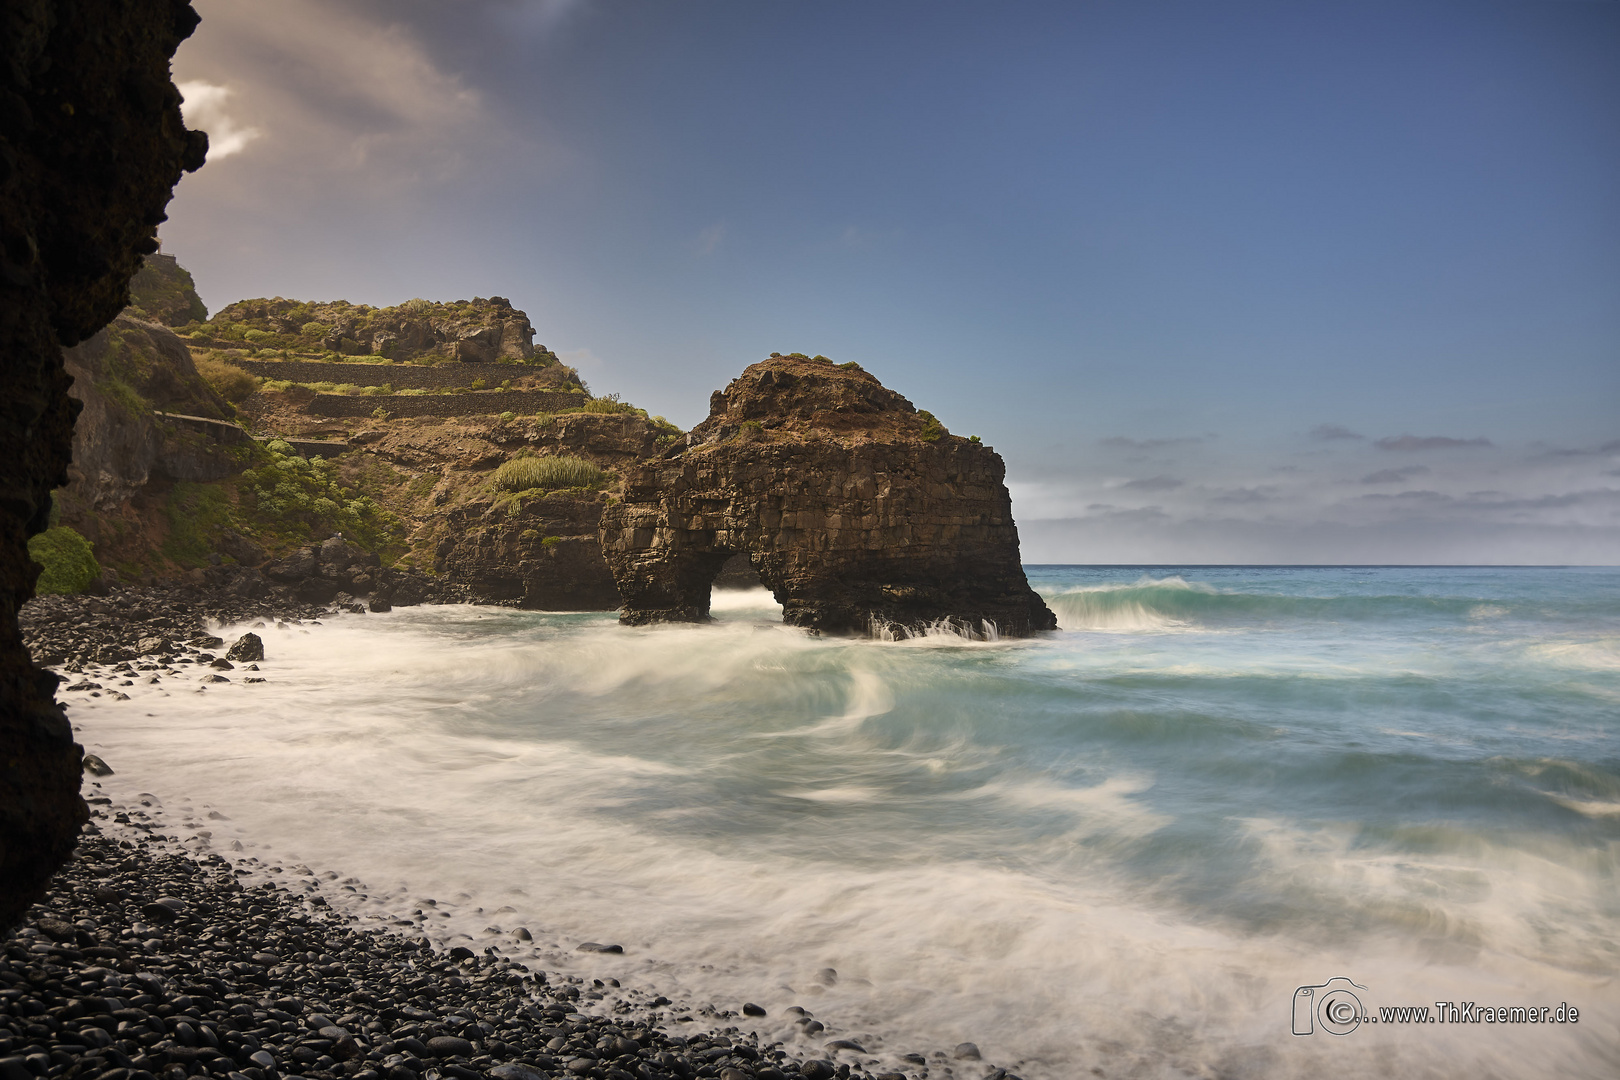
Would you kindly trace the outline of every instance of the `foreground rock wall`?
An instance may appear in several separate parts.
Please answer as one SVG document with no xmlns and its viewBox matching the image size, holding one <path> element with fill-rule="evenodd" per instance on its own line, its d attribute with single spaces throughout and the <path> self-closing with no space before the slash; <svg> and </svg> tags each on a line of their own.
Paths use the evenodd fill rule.
<svg viewBox="0 0 1620 1080">
<path fill-rule="evenodd" d="M 1024 578 L 1001 458 L 989 448 L 945 432 L 938 422 L 858 368 L 793 357 L 775 357 L 753 366 L 711 399 L 711 415 L 692 434 L 689 448 L 626 473 L 622 502 L 606 508 L 602 520 L 603 551 L 624 601 L 623 622 L 700 621 L 708 616 L 710 585 L 730 557 L 744 553 L 794 625 L 834 632 L 907 632 L 945 619 L 973 632 L 1018 635 L 1055 628 L 1055 618 Z"/>
<path fill-rule="evenodd" d="M 60 348 L 76 344 L 110 322 L 128 302 L 128 286 L 142 255 L 157 251 L 156 228 L 182 170 L 202 165 L 207 137 L 185 131 L 168 61 L 198 20 L 186 0 L 9 0 L 0 7 L 0 357 L 0 633 L 0 924 L 12 924 L 70 851 L 86 814 L 79 790 L 81 753 L 54 698 L 55 678 L 33 667 L 18 631 L 18 608 L 32 594 L 37 568 L 27 556 L 26 540 L 48 524 L 51 489 L 65 482 L 75 411 Z"/>
</svg>

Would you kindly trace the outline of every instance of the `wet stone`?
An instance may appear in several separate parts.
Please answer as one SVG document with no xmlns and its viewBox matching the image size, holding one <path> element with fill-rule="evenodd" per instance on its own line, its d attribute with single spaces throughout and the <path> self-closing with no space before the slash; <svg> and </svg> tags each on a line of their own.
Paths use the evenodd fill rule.
<svg viewBox="0 0 1620 1080">
<path fill-rule="evenodd" d="M 452 1036 L 438 1036 L 428 1040 L 426 1044 L 426 1050 L 429 1055 L 436 1057 L 451 1057 L 455 1056 L 468 1057 L 473 1056 L 474 1050 L 472 1044 L 465 1039 Z"/>
<path fill-rule="evenodd" d="M 222 854 L 190 849 L 166 837 L 227 816 L 203 806 L 166 820 L 161 799 L 144 793 L 138 797 L 90 795 L 91 823 L 30 922 L 0 944 L 0 1080 L 550 1080 L 578 1076 L 601 1080 L 781 1080 L 868 1075 L 823 1059 L 801 1063 L 790 1046 L 764 1044 L 745 1032 L 658 1027 L 663 1020 L 701 1013 L 717 1026 L 732 1014 L 683 1002 L 664 1014 L 669 998 L 622 989 L 616 980 L 544 975 L 499 954 L 516 935 L 493 930 L 490 950 L 430 939 L 436 928 L 393 919 L 353 922 L 323 901 L 311 886 L 344 881 L 325 869 L 231 854 L 241 842 L 222 840 Z M 819 1057 L 858 1052 L 852 1040 L 832 1040 Z M 785 1017 L 808 1025 L 822 1026 L 796 1006 Z M 263 872 L 278 874 L 287 887 L 265 882 Z"/>
</svg>

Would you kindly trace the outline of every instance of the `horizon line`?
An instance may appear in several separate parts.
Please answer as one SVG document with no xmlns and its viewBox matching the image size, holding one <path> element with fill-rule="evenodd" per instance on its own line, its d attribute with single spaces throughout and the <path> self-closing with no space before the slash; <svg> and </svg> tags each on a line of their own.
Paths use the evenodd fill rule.
<svg viewBox="0 0 1620 1080">
<path fill-rule="evenodd" d="M 1026 567 L 1055 567 L 1097 569 L 1152 569 L 1175 568 L 1204 569 L 1246 568 L 1371 569 L 1620 569 L 1620 564 L 1455 564 L 1429 563 L 1414 564 L 1356 563 L 1232 563 L 1162 562 L 1158 563 L 1022 563 Z"/>
</svg>

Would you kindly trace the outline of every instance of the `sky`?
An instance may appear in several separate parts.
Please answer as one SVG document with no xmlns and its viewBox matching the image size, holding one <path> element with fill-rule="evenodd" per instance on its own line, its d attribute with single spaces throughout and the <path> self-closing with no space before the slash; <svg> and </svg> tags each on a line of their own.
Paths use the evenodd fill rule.
<svg viewBox="0 0 1620 1080">
<path fill-rule="evenodd" d="M 1620 563 L 1620 0 L 1511 3 L 1353 0 L 1007 3 L 806 0 L 193 0 L 204 21 L 173 61 L 189 124 L 211 132 L 210 162 L 181 181 L 160 238 L 194 275 L 209 310 L 260 295 L 389 305 L 413 298 L 508 297 L 588 383 L 690 427 L 705 416 L 710 393 L 774 350 L 854 360 L 961 435 L 978 434 L 1004 457 L 1026 563 Z"/>
</svg>

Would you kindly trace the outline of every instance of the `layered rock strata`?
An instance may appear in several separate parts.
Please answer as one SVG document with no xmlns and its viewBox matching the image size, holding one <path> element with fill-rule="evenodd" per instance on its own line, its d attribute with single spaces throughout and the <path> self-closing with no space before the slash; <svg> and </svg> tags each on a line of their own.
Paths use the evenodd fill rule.
<svg viewBox="0 0 1620 1080">
<path fill-rule="evenodd" d="M 611 611 L 619 605 L 619 596 L 598 541 L 598 528 L 607 497 L 599 492 L 560 491 L 509 502 L 477 501 L 448 510 L 445 534 L 436 551 L 435 570 L 447 581 L 462 584 L 481 599 L 533 609 L 556 611 Z"/>
<path fill-rule="evenodd" d="M 623 600 L 623 623 L 706 620 L 711 586 L 727 559 L 742 553 L 775 596 L 789 624 L 830 632 L 903 633 L 946 622 L 975 634 L 1019 636 L 1056 627 L 1055 618 L 1024 578 L 1001 458 L 990 447 L 947 433 L 937 420 L 857 367 L 794 357 L 774 357 L 754 365 L 711 399 L 711 415 L 670 456 L 627 471 L 621 501 L 604 510 L 602 548 Z"/>
<path fill-rule="evenodd" d="M 435 570 L 445 581 L 463 585 L 480 598 L 537 610 L 610 611 L 620 606 L 620 597 L 600 546 L 600 521 L 610 499 L 603 491 L 562 490 L 501 495 L 488 488 L 447 509 L 435 553 Z M 526 446 L 541 454 L 578 456 L 610 472 L 635 467 L 655 452 L 661 429 L 640 415 L 576 413 L 541 420 L 528 418 L 500 422 L 487 435 L 501 449 Z"/>
<path fill-rule="evenodd" d="M 207 137 L 184 129 L 169 59 L 199 20 L 186 0 L 9 0 L 0 7 L 0 357 L 0 576 L 0 925 L 13 923 L 69 853 L 87 813 L 79 794 L 81 752 L 53 695 L 56 677 L 33 667 L 18 632 L 18 608 L 32 593 L 38 568 L 27 556 L 26 539 L 47 527 L 51 490 L 65 482 L 75 413 L 60 352 L 105 326 L 128 302 L 128 285 L 143 255 L 157 251 L 156 230 L 181 172 L 203 164 Z"/>
</svg>

